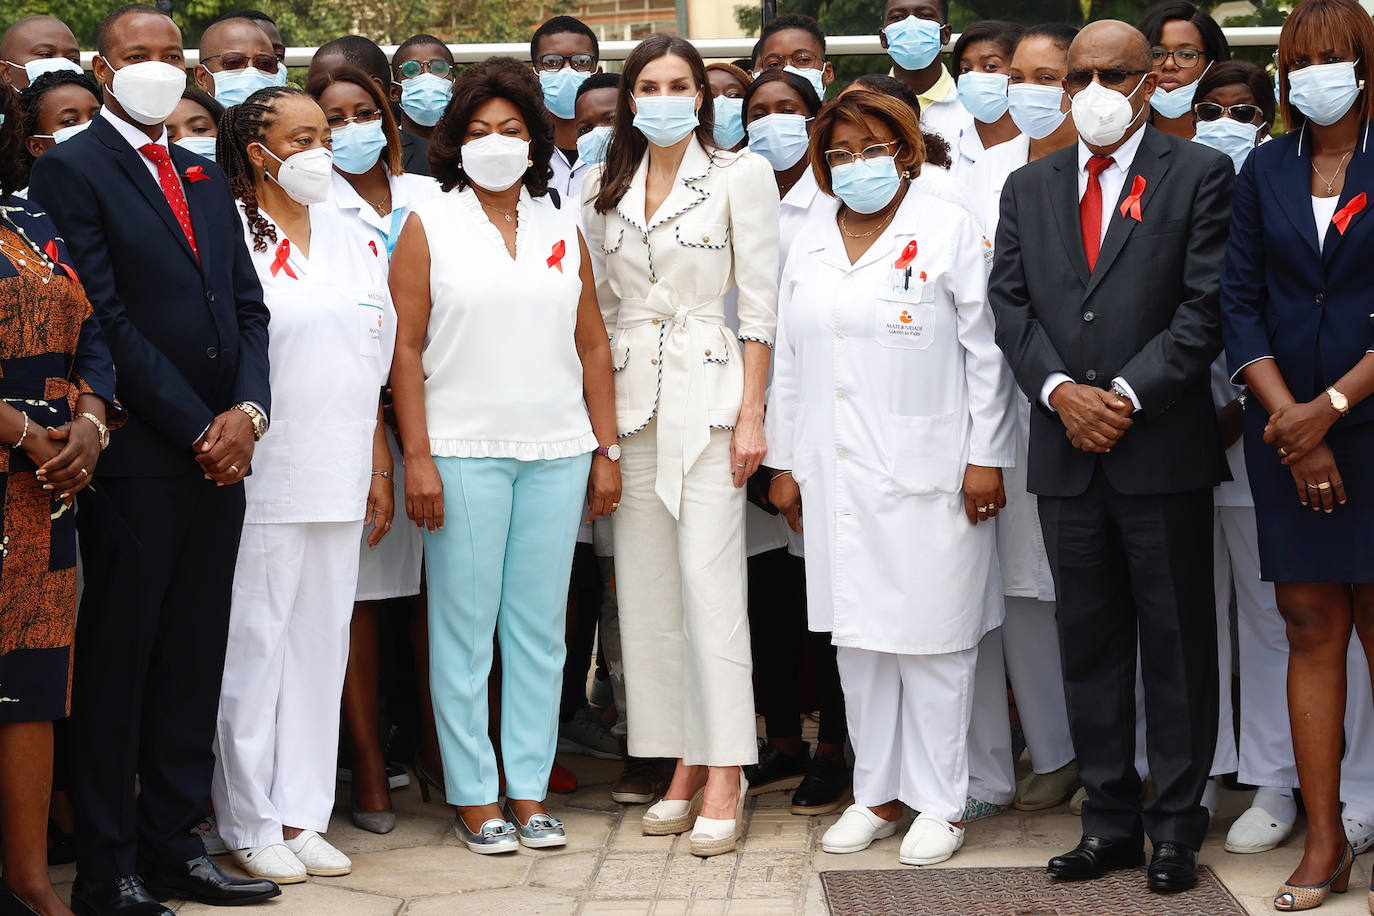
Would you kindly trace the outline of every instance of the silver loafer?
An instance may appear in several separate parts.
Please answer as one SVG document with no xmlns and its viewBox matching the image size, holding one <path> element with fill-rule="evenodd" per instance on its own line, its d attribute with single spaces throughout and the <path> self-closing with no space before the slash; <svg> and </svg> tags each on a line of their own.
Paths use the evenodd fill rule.
<svg viewBox="0 0 1374 916">
<path fill-rule="evenodd" d="M 527 822 L 522 824 L 514 814 L 508 801 L 502 810 L 509 822 L 514 825 L 519 843 L 529 848 L 540 848 L 565 846 L 567 841 L 564 825 L 560 820 L 548 814 L 533 814 Z"/>
<path fill-rule="evenodd" d="M 491 818 L 484 822 L 476 833 L 468 828 L 460 814 L 455 819 L 454 833 L 472 852 L 480 854 L 493 854 L 517 851 L 520 844 L 513 824 L 498 818 Z"/>
</svg>

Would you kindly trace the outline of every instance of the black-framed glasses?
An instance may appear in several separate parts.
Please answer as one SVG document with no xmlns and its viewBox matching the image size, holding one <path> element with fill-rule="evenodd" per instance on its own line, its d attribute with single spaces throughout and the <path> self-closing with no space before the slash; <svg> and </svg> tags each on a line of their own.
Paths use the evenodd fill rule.
<svg viewBox="0 0 1374 916">
<path fill-rule="evenodd" d="M 204 64 L 209 61 L 218 59 L 222 70 L 227 71 L 239 70 L 251 66 L 265 73 L 276 73 L 278 68 L 279 60 L 275 53 L 263 55 L 246 55 L 235 52 L 228 52 L 203 58 L 199 61 Z"/>
<path fill-rule="evenodd" d="M 1068 89 L 1074 93 L 1086 88 L 1092 82 L 1095 74 L 1098 82 L 1107 88 L 1116 89 L 1123 88 L 1131 77 L 1143 76 L 1151 71 L 1145 70 L 1130 70 L 1112 68 L 1096 70 L 1075 70 L 1067 73 L 1064 80 Z"/>
<path fill-rule="evenodd" d="M 424 61 L 418 60 L 408 60 L 397 68 L 398 72 L 402 79 L 411 79 L 426 72 L 445 78 L 449 77 L 453 71 L 453 65 L 441 57 Z"/>
<path fill-rule="evenodd" d="M 381 109 L 368 109 L 357 112 L 354 116 L 348 117 L 341 115 L 335 115 L 327 118 L 327 125 L 332 129 L 337 129 L 353 123 L 364 124 L 375 122 L 381 118 L 382 114 Z"/>
<path fill-rule="evenodd" d="M 557 71 L 563 69 L 565 65 L 570 65 L 575 71 L 589 72 L 595 68 L 597 59 L 595 55 L 584 53 L 569 55 L 550 54 L 540 55 L 536 63 L 539 70 L 544 71 Z"/>
<path fill-rule="evenodd" d="M 866 147 L 857 154 L 851 151 L 843 149 L 833 149 L 824 151 L 824 155 L 829 166 L 833 168 L 853 163 L 860 158 L 866 160 L 896 156 L 901 140 L 895 140 L 872 144 Z"/>
<path fill-rule="evenodd" d="M 1199 121 L 1209 122 L 1218 120 L 1224 116 L 1242 123 L 1254 124 L 1261 113 L 1261 109 L 1257 105 L 1243 104 L 1225 106 L 1212 102 L 1201 102 L 1193 105 L 1193 112 Z"/>
<path fill-rule="evenodd" d="M 1191 48 L 1183 48 L 1172 51 L 1167 50 L 1161 47 L 1153 47 L 1151 51 L 1151 61 L 1154 68 L 1162 67 L 1168 58 L 1172 58 L 1175 66 L 1180 69 L 1192 69 L 1198 66 L 1201 58 L 1205 56 L 1205 52 Z"/>
<path fill-rule="evenodd" d="M 824 62 L 824 58 L 806 50 L 799 50 L 789 54 L 770 54 L 761 60 L 762 70 L 778 70 L 790 65 L 797 69 L 819 69 Z"/>
</svg>

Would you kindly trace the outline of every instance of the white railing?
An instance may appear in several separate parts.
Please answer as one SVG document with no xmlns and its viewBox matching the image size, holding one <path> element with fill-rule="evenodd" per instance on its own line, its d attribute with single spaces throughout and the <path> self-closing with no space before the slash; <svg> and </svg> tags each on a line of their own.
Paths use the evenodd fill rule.
<svg viewBox="0 0 1374 916">
<path fill-rule="evenodd" d="M 483 60 L 492 56 L 503 55 L 525 60 L 530 52 L 528 42 L 449 45 L 457 62 L 465 63 Z M 725 38 L 721 39 L 690 39 L 706 59 L 734 59 L 751 55 L 755 38 Z M 829 56 L 850 55 L 879 55 L 884 53 L 875 34 L 855 36 L 827 36 L 827 52 Z M 1277 46 L 1280 27 L 1234 27 L 1223 29 L 1232 47 L 1256 47 Z M 638 42 L 630 41 L 605 41 L 600 43 L 600 58 L 605 61 L 619 61 L 625 59 Z M 307 67 L 315 53 L 316 47 L 289 47 L 286 53 L 288 66 Z M 186 55 L 188 67 L 199 62 L 196 50 L 188 49 Z M 83 64 L 89 69 L 93 50 L 82 53 Z M 397 46 L 382 46 L 388 60 L 394 53 Z"/>
</svg>

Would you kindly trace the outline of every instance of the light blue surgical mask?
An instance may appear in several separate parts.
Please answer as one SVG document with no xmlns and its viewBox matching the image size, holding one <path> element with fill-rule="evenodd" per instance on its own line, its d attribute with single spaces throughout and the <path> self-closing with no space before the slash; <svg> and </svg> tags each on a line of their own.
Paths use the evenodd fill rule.
<svg viewBox="0 0 1374 916">
<path fill-rule="evenodd" d="M 1355 61 L 1310 66 L 1289 72 L 1289 101 L 1306 117 L 1318 125 L 1327 126 L 1333 124 L 1346 114 L 1361 91 L 1362 81 L 1357 80 L 1354 70 Z"/>
<path fill-rule="evenodd" d="M 571 65 L 566 65 L 557 71 L 539 71 L 539 78 L 543 91 L 545 104 L 554 116 L 562 120 L 572 120 L 575 116 L 575 106 L 578 89 L 590 77 L 590 73 L 573 69 Z"/>
<path fill-rule="evenodd" d="M 369 123 L 352 123 L 332 130 L 333 154 L 334 165 L 343 172 L 356 175 L 365 173 L 377 163 L 379 155 L 386 146 L 387 142 L 380 119 Z"/>
<path fill-rule="evenodd" d="M 1252 124 L 1241 122 L 1229 117 L 1223 117 L 1213 121 L 1199 121 L 1196 126 L 1194 141 L 1226 154 L 1232 159 L 1235 171 L 1239 172 L 1250 152 L 1255 148 L 1257 139 L 1257 128 Z"/>
<path fill-rule="evenodd" d="M 907 70 L 920 70 L 930 65 L 939 55 L 942 45 L 941 39 L 942 25 L 931 20 L 910 16 L 903 20 L 886 26 L 882 30 L 887 39 L 889 55 L 897 65 Z"/>
<path fill-rule="evenodd" d="M 776 113 L 752 121 L 748 126 L 750 150 L 759 154 L 769 161 L 775 171 L 784 172 L 800 161 L 807 151 L 810 139 L 807 130 L 807 118 L 799 114 Z"/>
<path fill-rule="evenodd" d="M 177 145 L 191 152 L 209 159 L 215 162 L 216 137 L 205 135 L 193 135 L 180 138 L 176 141 Z"/>
<path fill-rule="evenodd" d="M 732 149 L 743 139 L 745 131 L 742 119 L 743 98 L 731 98 L 720 94 L 713 99 L 714 119 L 714 137 L 717 144 L 724 149 Z"/>
<path fill-rule="evenodd" d="M 824 100 L 826 90 L 823 82 L 824 68 L 801 69 L 788 64 L 783 68 L 785 72 L 793 73 L 809 81 L 815 90 L 819 100 Z"/>
<path fill-rule="evenodd" d="M 895 157 L 885 156 L 871 159 L 858 159 L 851 163 L 833 167 L 831 171 L 831 184 L 833 192 L 852 210 L 859 213 L 870 214 L 881 210 L 892 201 L 900 187 L 901 179 L 896 167 Z"/>
<path fill-rule="evenodd" d="M 1151 106 L 1162 118 L 1173 119 L 1179 118 L 1191 111 L 1194 99 L 1196 87 L 1211 65 L 1210 62 L 1196 81 L 1172 90 L 1165 90 L 1161 87 L 1157 87 L 1150 99 Z"/>
<path fill-rule="evenodd" d="M 284 63 L 279 62 L 274 77 L 274 85 L 281 87 L 287 86 L 288 68 Z"/>
<path fill-rule="evenodd" d="M 237 70 L 224 70 L 211 73 L 214 83 L 214 97 L 221 104 L 227 108 L 241 103 L 258 90 L 276 86 L 276 73 L 266 73 L 254 67 L 245 67 Z"/>
<path fill-rule="evenodd" d="M 1047 137 L 1060 127 L 1068 113 L 1061 110 L 1064 89 L 1058 86 L 1047 86 L 1022 83 L 1009 86 L 1008 91 L 1009 110 L 1014 124 L 1024 134 L 1037 140 Z"/>
<path fill-rule="evenodd" d="M 1006 113 L 1009 105 L 1008 88 L 1009 79 L 1006 74 L 986 72 L 971 71 L 961 75 L 958 80 L 957 91 L 958 100 L 976 121 L 987 124 L 994 123 Z"/>
<path fill-rule="evenodd" d="M 613 135 L 613 128 L 609 125 L 602 125 L 595 128 L 577 138 L 577 148 L 579 160 L 594 165 L 604 161 L 605 155 Z"/>
<path fill-rule="evenodd" d="M 699 122 L 696 110 L 697 96 L 646 96 L 635 98 L 636 111 L 633 124 L 652 144 L 662 147 L 672 146 L 686 137 L 697 127 Z"/>
<path fill-rule="evenodd" d="M 427 72 L 401 81 L 401 108 L 410 119 L 422 127 L 433 127 L 441 117 L 452 95 L 453 82 L 437 75 Z"/>
</svg>

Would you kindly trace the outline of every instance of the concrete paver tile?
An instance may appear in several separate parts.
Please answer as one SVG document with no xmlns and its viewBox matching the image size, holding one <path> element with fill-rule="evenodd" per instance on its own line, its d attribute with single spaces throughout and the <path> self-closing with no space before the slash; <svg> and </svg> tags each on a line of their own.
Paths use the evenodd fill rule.
<svg viewBox="0 0 1374 916">
<path fill-rule="evenodd" d="M 381 835 L 362 830 L 354 826 L 349 816 L 337 814 L 331 819 L 326 839 L 349 857 L 361 854 L 409 847 L 438 845 L 446 835 L 453 836 L 448 821 L 435 817 L 404 816 L 398 817 L 396 827 L 390 833 Z"/>
<path fill-rule="evenodd" d="M 582 851 L 555 856 L 536 856 L 527 880 L 530 885 L 568 890 L 579 892 L 586 890 L 597 869 L 597 863 L 601 856 L 600 851 Z"/>
<path fill-rule="evenodd" d="M 335 886 L 333 882 L 341 879 L 313 879 L 304 884 L 285 887 L 281 896 L 264 905 L 275 916 L 316 916 L 327 913 L 331 916 L 391 916 L 400 912 L 404 903 L 403 894 L 393 897 Z M 192 916 L 205 916 L 209 914 L 223 914 L 224 908 L 191 902 L 183 902 L 175 908 L 177 913 Z"/>
<path fill-rule="evenodd" d="M 798 906 L 796 900 L 791 898 L 757 898 L 749 896 L 734 896 L 728 901 L 725 911 L 728 916 L 791 916 L 797 912 Z"/>
<path fill-rule="evenodd" d="M 492 913 L 517 912 L 525 916 L 565 916 L 575 911 L 578 902 L 574 896 L 547 889 L 521 886 L 421 898 L 411 902 L 405 916 L 451 916 L 462 913 Z"/>
<path fill-rule="evenodd" d="M 586 901 L 579 912 L 585 916 L 625 916 L 625 914 L 640 914 L 646 916 L 655 911 L 655 901 L 651 895 L 636 899 L 614 900 L 597 899 Z"/>
<path fill-rule="evenodd" d="M 409 898 L 462 891 L 512 886 L 522 883 L 532 863 L 532 856 L 517 854 L 479 855 L 459 847 L 441 845 L 369 853 L 353 857 L 354 871 L 348 876 L 328 880 L 345 886 L 398 897 Z"/>
</svg>

